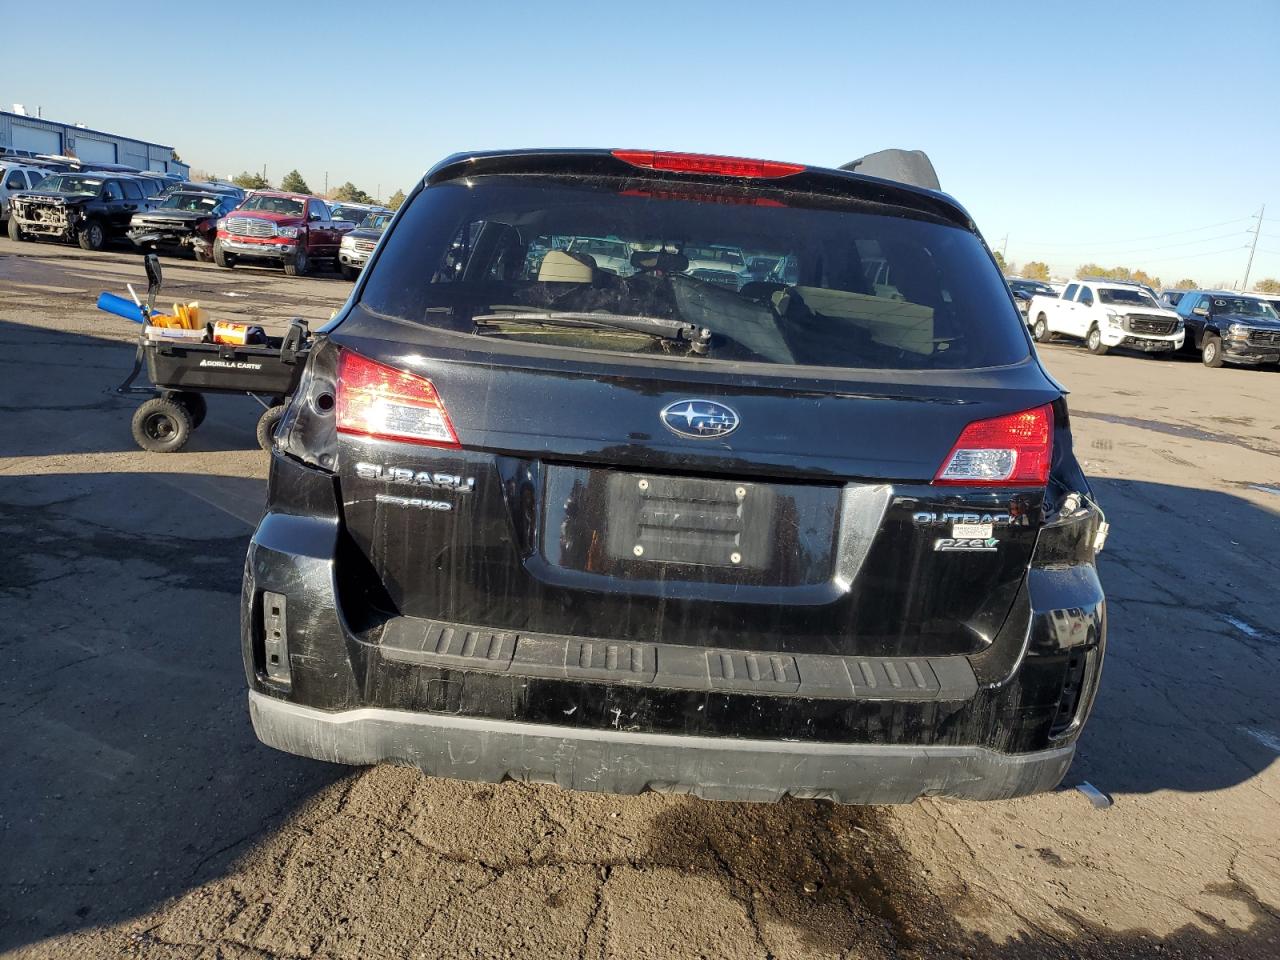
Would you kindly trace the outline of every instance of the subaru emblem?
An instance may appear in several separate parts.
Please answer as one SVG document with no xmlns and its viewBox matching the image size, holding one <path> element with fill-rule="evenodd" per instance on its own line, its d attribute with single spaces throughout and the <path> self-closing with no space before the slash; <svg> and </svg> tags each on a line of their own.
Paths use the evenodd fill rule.
<svg viewBox="0 0 1280 960">
<path fill-rule="evenodd" d="M 661 409 L 660 418 L 666 427 L 679 436 L 695 439 L 710 439 L 724 437 L 736 430 L 740 422 L 738 414 L 731 408 L 718 402 L 702 399 L 684 399 L 672 403 Z"/>
</svg>

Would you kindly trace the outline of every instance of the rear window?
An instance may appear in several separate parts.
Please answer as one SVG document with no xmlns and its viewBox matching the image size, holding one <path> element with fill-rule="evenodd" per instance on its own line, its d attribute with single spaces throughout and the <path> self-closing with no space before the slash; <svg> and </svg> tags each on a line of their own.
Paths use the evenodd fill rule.
<svg viewBox="0 0 1280 960">
<path fill-rule="evenodd" d="M 606 178 L 527 176 L 482 176 L 433 186 L 418 195 L 403 215 L 366 281 L 360 304 L 370 313 L 492 340 L 548 344 L 560 350 L 600 350 L 794 366 L 895 369 L 961 369 L 1012 364 L 1027 358 L 1030 349 L 1001 277 L 976 235 L 954 225 L 903 209 L 781 191 Z M 700 349 L 639 329 L 650 318 L 683 323 L 711 333 Z M 746 268 L 757 259 L 774 264 L 766 275 Z"/>
</svg>

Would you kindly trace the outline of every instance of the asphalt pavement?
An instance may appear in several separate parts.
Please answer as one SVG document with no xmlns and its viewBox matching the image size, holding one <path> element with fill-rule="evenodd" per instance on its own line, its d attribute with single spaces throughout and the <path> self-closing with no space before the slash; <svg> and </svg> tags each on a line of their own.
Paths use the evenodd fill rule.
<svg viewBox="0 0 1280 960">
<path fill-rule="evenodd" d="M 137 400 L 111 392 L 131 366 L 136 326 L 93 309 L 97 292 L 146 285 L 137 255 L 0 240 L 0 837 L 0 956 L 31 958 L 682 958 L 1149 957 L 1277 958 L 1280 950 L 1280 370 L 1207 369 L 1194 360 L 1091 354 L 1070 343 L 1042 347 L 1049 370 L 1069 388 L 1075 442 L 1113 527 L 1100 567 L 1110 602 L 1110 646 L 1098 703 L 1063 789 L 1048 795 L 986 805 L 927 799 L 905 807 L 841 808 L 818 800 L 747 806 L 668 796 L 615 797 L 568 793 L 551 786 L 434 781 L 403 767 L 350 769 L 283 755 L 258 744 L 248 722 L 238 636 L 238 597 L 245 546 L 263 504 L 266 459 L 253 440 L 258 409 L 250 398 L 211 398 L 208 419 L 182 454 L 145 454 L 132 444 L 128 422 Z M 277 272 L 166 260 L 163 301 L 197 299 L 214 316 L 283 326 L 294 315 L 323 323 L 352 289 L 335 277 L 290 279 Z M 1115 801 L 1098 810 L 1076 786 L 1087 781 Z"/>
</svg>

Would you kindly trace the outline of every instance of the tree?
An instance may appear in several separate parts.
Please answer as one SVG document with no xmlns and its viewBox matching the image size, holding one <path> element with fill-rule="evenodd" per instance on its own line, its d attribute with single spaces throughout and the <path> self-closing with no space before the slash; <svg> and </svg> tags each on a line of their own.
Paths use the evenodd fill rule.
<svg viewBox="0 0 1280 960">
<path fill-rule="evenodd" d="M 994 251 L 993 255 L 997 265 L 1002 273 L 1007 276 L 1011 273 L 1010 267 L 1003 254 L 1001 251 Z"/>
<path fill-rule="evenodd" d="M 1259 292 L 1269 294 L 1275 294 L 1280 293 L 1280 280 L 1273 278 L 1266 278 L 1257 283 L 1255 289 Z"/>
<path fill-rule="evenodd" d="M 1154 289 L 1160 289 L 1161 285 L 1161 281 L 1158 276 L 1150 275 L 1140 269 L 1132 272 L 1129 277 L 1132 281 L 1144 284 Z"/>
<path fill-rule="evenodd" d="M 374 203 L 373 198 L 349 181 L 331 191 L 330 199 L 341 202 L 364 203 Z"/>
<path fill-rule="evenodd" d="M 387 202 L 387 206 L 393 211 L 398 210 L 405 200 L 405 195 L 402 190 L 397 189 Z"/>
<path fill-rule="evenodd" d="M 1161 282 L 1159 277 L 1151 275 L 1140 269 L 1134 270 L 1124 266 L 1119 266 L 1107 268 L 1095 263 L 1088 263 L 1080 266 L 1076 272 L 1076 278 L 1096 278 L 1141 283 L 1156 289 L 1160 288 Z"/>
<path fill-rule="evenodd" d="M 247 190 L 265 189 L 270 187 L 270 183 L 260 174 L 256 172 L 249 173 L 246 171 L 232 178 L 233 184 Z"/>
<path fill-rule="evenodd" d="M 1185 278 L 1180 280 L 1174 285 L 1174 289 L 1189 290 L 1198 288 L 1199 284 L 1192 279 Z"/>
<path fill-rule="evenodd" d="M 1022 276 L 1028 279 L 1046 281 L 1050 279 L 1050 269 L 1046 263 L 1039 261 L 1030 261 L 1023 266 L 1022 271 Z"/>
<path fill-rule="evenodd" d="M 292 193 L 309 194 L 312 192 L 305 180 L 297 169 L 293 169 L 286 174 L 282 179 L 281 184 L 281 190 Z"/>
</svg>

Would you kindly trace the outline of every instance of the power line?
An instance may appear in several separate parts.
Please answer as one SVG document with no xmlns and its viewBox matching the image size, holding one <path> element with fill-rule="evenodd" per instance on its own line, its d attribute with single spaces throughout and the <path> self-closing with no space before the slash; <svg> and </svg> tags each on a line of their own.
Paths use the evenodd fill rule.
<svg viewBox="0 0 1280 960">
<path fill-rule="evenodd" d="M 1213 251 L 1205 251 L 1168 257 L 1162 257 L 1156 258 L 1163 262 L 1201 257 L 1208 257 L 1244 249 L 1244 244 Z"/>
<path fill-rule="evenodd" d="M 1091 241 L 1049 242 L 1025 241 L 1026 246 L 1092 246 L 1134 243 L 1152 239 L 1162 239 L 1166 237 L 1196 232 L 1251 220 L 1251 215 L 1217 223 L 1158 234 L 1136 237 L 1123 240 Z"/>
<path fill-rule="evenodd" d="M 1242 236 L 1237 232 L 1192 240 L 1141 248 L 1134 248 L 1130 250 L 1108 251 L 1102 251 L 1108 257 L 1124 256 L 1180 247 L 1202 243 L 1217 241 Z"/>
</svg>

